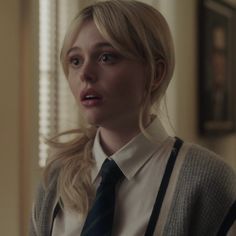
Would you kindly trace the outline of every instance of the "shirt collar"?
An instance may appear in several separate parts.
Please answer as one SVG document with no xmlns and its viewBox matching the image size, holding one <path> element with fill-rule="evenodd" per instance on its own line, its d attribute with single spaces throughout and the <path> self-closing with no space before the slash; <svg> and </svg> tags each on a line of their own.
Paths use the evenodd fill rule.
<svg viewBox="0 0 236 236">
<path fill-rule="evenodd" d="M 141 132 L 115 153 L 109 157 L 105 154 L 100 144 L 99 135 L 99 128 L 94 141 L 93 150 L 93 155 L 95 159 L 96 164 L 92 171 L 92 181 L 94 181 L 97 177 L 103 163 L 106 158 L 110 158 L 114 160 L 121 170 L 127 179 L 130 180 L 138 171 L 151 156 L 154 152 L 158 150 L 163 142 L 168 138 L 168 134 L 158 118 L 155 118 L 149 126 L 145 129 L 150 136 L 151 136 L 152 140 L 150 140 Z"/>
</svg>

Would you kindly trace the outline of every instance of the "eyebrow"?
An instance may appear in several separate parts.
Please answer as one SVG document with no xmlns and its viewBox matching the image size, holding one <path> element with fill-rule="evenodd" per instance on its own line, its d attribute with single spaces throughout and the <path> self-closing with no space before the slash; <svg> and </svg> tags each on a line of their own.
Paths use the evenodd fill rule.
<svg viewBox="0 0 236 236">
<path fill-rule="evenodd" d="M 95 49 L 97 49 L 107 47 L 114 48 L 110 43 L 106 42 L 98 42 L 100 43 L 96 43 L 93 47 Z M 70 48 L 67 53 L 67 55 L 74 51 L 81 50 L 81 48 L 77 46 Z"/>
</svg>

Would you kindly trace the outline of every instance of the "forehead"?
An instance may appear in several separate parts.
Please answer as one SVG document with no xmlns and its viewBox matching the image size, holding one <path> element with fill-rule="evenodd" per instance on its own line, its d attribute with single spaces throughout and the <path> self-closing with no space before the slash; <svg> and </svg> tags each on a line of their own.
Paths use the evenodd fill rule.
<svg viewBox="0 0 236 236">
<path fill-rule="evenodd" d="M 101 34 L 96 26 L 96 25 L 92 20 L 82 23 L 81 25 L 73 44 L 72 43 L 72 47 L 83 48 L 90 48 L 96 46 L 94 45 L 103 46 L 111 46 L 111 45 Z"/>
</svg>

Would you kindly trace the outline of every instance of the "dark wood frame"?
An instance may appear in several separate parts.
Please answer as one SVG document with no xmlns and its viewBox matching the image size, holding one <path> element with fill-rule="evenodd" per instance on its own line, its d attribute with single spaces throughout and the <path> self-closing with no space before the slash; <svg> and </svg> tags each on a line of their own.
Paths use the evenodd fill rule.
<svg viewBox="0 0 236 236">
<path fill-rule="evenodd" d="M 236 29 L 236 16 L 236 12 L 234 7 L 222 1 L 212 0 L 201 0 L 199 12 L 199 71 L 199 125 L 201 133 L 207 135 L 221 135 L 226 133 L 235 131 L 236 113 L 235 81 L 236 72 L 234 63 L 236 59 Z"/>
</svg>

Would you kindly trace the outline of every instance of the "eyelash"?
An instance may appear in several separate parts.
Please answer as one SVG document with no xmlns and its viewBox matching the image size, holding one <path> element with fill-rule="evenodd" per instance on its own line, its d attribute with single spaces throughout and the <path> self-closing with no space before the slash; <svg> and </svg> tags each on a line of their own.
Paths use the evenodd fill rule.
<svg viewBox="0 0 236 236">
<path fill-rule="evenodd" d="M 102 59 L 104 59 L 104 57 L 108 57 L 109 58 L 108 61 L 109 64 L 115 63 L 118 58 L 118 56 L 116 54 L 112 53 L 104 53 L 99 57 L 99 61 L 104 61 L 102 62 L 107 63 L 107 61 Z"/>
<path fill-rule="evenodd" d="M 115 63 L 119 58 L 119 56 L 117 54 L 108 52 L 106 52 L 102 53 L 99 57 L 98 55 L 98 61 L 102 63 L 103 64 L 110 64 L 110 65 Z M 78 68 L 80 66 L 81 62 L 80 56 L 76 55 L 74 56 L 70 56 L 68 60 L 69 65 L 70 65 L 74 68 Z M 105 56 L 106 58 L 106 59 L 104 58 Z M 107 59 L 108 57 L 108 61 Z"/>
<path fill-rule="evenodd" d="M 69 64 L 73 67 L 78 67 L 79 65 L 80 64 L 75 65 L 74 63 L 76 59 L 79 64 L 80 62 L 80 60 L 78 56 L 73 56 L 68 58 L 70 59 L 68 60 Z"/>
</svg>

